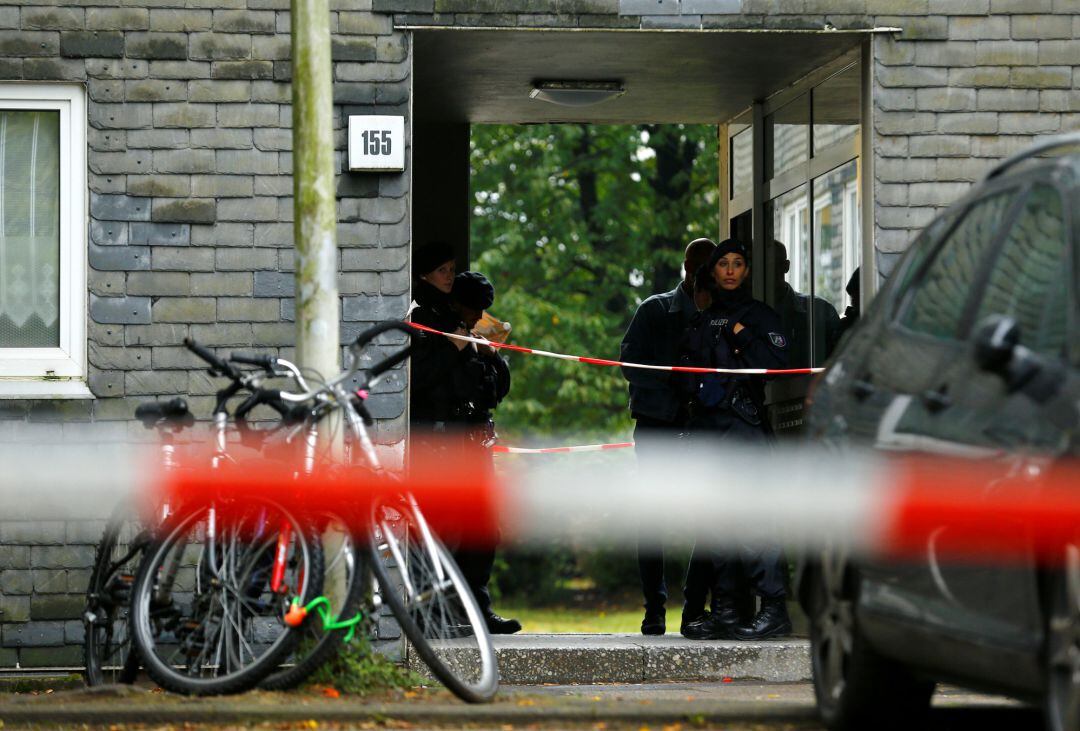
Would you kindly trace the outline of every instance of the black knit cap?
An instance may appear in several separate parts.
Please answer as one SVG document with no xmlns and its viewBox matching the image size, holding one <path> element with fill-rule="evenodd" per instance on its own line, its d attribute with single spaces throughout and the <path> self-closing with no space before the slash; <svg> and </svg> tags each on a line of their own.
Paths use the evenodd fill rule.
<svg viewBox="0 0 1080 731">
<path fill-rule="evenodd" d="M 440 241 L 433 241 L 425 244 L 415 252 L 413 262 L 413 270 L 415 275 L 419 277 L 428 274 L 447 262 L 455 259 L 455 252 L 453 246 L 448 243 Z"/>
<path fill-rule="evenodd" d="M 458 273 L 454 280 L 451 296 L 461 304 L 472 309 L 482 311 L 487 309 L 492 305 L 495 295 L 495 289 L 488 279 L 480 272 L 469 271 Z"/>
<path fill-rule="evenodd" d="M 749 247 L 744 243 L 736 239 L 730 238 L 719 243 L 716 248 L 712 253 L 706 266 L 708 271 L 711 272 L 722 257 L 731 253 L 736 253 L 742 256 L 749 265 L 750 257 Z"/>
</svg>

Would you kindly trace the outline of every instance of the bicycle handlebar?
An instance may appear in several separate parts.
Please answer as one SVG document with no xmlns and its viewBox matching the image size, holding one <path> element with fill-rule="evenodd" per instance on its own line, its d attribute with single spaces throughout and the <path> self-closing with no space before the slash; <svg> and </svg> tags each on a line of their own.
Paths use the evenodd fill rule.
<svg viewBox="0 0 1080 731">
<path fill-rule="evenodd" d="M 222 375 L 234 380 L 238 380 L 240 376 L 239 372 L 227 362 L 222 360 L 209 350 L 188 336 L 183 342 L 186 347 L 211 366 L 211 371 L 213 375 Z"/>
<path fill-rule="evenodd" d="M 153 426 L 160 421 L 166 421 L 178 426 L 189 426 L 194 423 L 194 417 L 190 412 L 186 401 L 182 398 L 175 398 L 168 401 L 163 401 L 144 403 L 138 405 L 135 410 L 135 416 L 142 421 L 148 428 Z"/>
<path fill-rule="evenodd" d="M 376 325 L 359 334 L 351 347 L 355 352 L 381 334 L 393 330 L 401 332 L 411 337 L 415 333 L 414 329 L 405 322 L 394 320 L 390 320 Z M 369 375 L 373 378 L 378 376 L 402 362 L 412 354 L 412 344 L 389 356 L 368 369 Z"/>
<path fill-rule="evenodd" d="M 244 421 L 249 413 L 257 406 L 261 404 L 266 404 L 281 412 L 276 405 L 281 404 L 280 391 L 275 389 L 264 389 L 260 388 L 252 392 L 249 396 L 234 412 L 234 419 L 237 421 Z"/>
<path fill-rule="evenodd" d="M 231 352 L 229 358 L 230 361 L 260 367 L 269 372 L 273 372 L 277 359 L 272 356 L 241 352 Z"/>
</svg>

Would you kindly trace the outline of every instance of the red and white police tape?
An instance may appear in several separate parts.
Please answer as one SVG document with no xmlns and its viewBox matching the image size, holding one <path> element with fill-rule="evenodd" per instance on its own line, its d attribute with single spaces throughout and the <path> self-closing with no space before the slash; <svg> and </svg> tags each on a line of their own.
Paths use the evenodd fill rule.
<svg viewBox="0 0 1080 731">
<path fill-rule="evenodd" d="M 626 362 L 564 354 L 521 346 L 491 341 L 481 338 L 445 332 L 417 323 L 408 323 L 414 328 L 424 332 L 441 335 L 456 340 L 489 346 L 493 348 L 557 359 L 579 362 L 592 365 L 702 374 L 709 373 L 716 373 L 740 375 L 802 375 L 822 372 L 824 368 L 817 367 L 811 368 L 771 369 L 750 368 L 740 369 L 655 365 Z"/>
<path fill-rule="evenodd" d="M 491 451 L 496 454 L 545 454 L 591 452 L 630 448 L 634 446 L 634 442 L 623 442 L 619 443 L 613 443 L 572 446 L 540 448 L 527 448 L 498 445 L 492 446 Z"/>
<path fill-rule="evenodd" d="M 1076 461 L 1040 462 L 1024 457 L 988 460 L 891 456 L 876 452 L 838 454 L 824 450 L 765 450 L 719 442 L 704 454 L 675 444 L 668 455 L 652 455 L 635 466 L 582 466 L 560 461 L 538 469 L 504 469 L 496 476 L 482 459 L 450 458 L 438 450 L 410 457 L 411 472 L 405 480 L 344 467 L 296 477 L 299 465 L 258 457 L 210 470 L 206 450 L 182 455 L 184 469 L 163 471 L 156 451 L 118 445 L 0 444 L 0 513 L 5 521 L 22 521 L 31 533 L 36 521 L 103 519 L 119 499 L 161 501 L 183 506 L 210 500 L 228 504 L 253 496 L 298 511 L 342 512 L 363 531 L 370 512 L 362 508 L 369 499 L 394 499 L 404 488 L 415 495 L 432 525 L 480 543 L 491 542 L 501 529 L 506 540 L 541 543 L 566 540 L 632 548 L 640 540 L 668 540 L 672 534 L 721 547 L 777 544 L 805 550 L 839 547 L 856 555 L 994 562 L 1061 559 L 1064 545 L 1080 545 L 1080 465 Z"/>
</svg>

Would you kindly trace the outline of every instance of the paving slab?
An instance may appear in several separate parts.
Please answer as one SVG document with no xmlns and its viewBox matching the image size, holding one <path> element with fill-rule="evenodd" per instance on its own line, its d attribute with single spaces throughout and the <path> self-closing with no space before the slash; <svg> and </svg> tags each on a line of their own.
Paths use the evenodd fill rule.
<svg viewBox="0 0 1080 731">
<path fill-rule="evenodd" d="M 5 729 L 21 727 L 132 724 L 221 724 L 304 723 L 376 724 L 392 728 L 404 724 L 433 727 L 496 728 L 512 724 L 550 728 L 596 728 L 597 722 L 628 728 L 671 725 L 733 729 L 791 728 L 820 730 L 810 685 L 730 681 L 726 683 L 671 683 L 514 686 L 503 689 L 492 704 L 466 705 L 442 690 L 399 692 L 370 697 L 325 698 L 316 690 L 281 693 L 253 692 L 225 698 L 186 698 L 156 692 L 149 686 L 108 686 L 92 689 L 57 691 L 48 695 L 0 697 L 0 721 Z M 937 694 L 934 705 L 944 712 L 943 723 L 932 723 L 926 729 L 1009 731 L 1037 727 L 1038 715 L 1011 700 L 947 688 Z M 972 712 L 970 722 L 956 723 L 955 711 Z"/>
<path fill-rule="evenodd" d="M 784 639 L 755 642 L 689 640 L 677 635 L 650 637 L 633 634 L 560 634 L 498 636 L 493 638 L 502 682 L 506 684 L 637 683 L 656 681 L 720 681 L 726 678 L 775 682 L 797 682 L 810 680 L 809 642 L 803 639 Z M 462 662 L 475 651 L 469 647 L 469 639 L 442 642 L 436 651 L 456 662 Z M 428 670 L 414 652 L 408 652 L 410 667 L 423 675 Z"/>
</svg>

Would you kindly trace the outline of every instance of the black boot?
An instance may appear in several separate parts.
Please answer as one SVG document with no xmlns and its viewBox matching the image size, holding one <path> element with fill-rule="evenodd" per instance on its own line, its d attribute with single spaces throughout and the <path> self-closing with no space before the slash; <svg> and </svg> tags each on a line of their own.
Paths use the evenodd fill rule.
<svg viewBox="0 0 1080 731">
<path fill-rule="evenodd" d="M 700 622 L 708 617 L 709 613 L 702 607 L 692 607 L 684 605 L 680 626 L 680 633 L 685 636 L 686 630 L 689 625 Z"/>
<path fill-rule="evenodd" d="M 738 625 L 739 618 L 735 606 L 731 604 L 714 604 L 711 612 L 705 613 L 705 617 L 697 622 L 691 623 L 682 628 L 681 633 L 689 639 L 733 639 L 733 631 Z"/>
<path fill-rule="evenodd" d="M 522 629 L 522 625 L 518 620 L 509 618 L 504 618 L 496 614 L 493 613 L 486 615 L 485 620 L 489 633 L 495 635 L 505 635 L 517 633 Z"/>
<path fill-rule="evenodd" d="M 760 640 L 789 635 L 792 630 L 792 626 L 786 605 L 786 597 L 780 597 L 768 599 L 763 598 L 761 608 L 750 624 L 737 626 L 734 630 L 734 638 L 741 640 Z"/>
<path fill-rule="evenodd" d="M 644 617 L 641 626 L 641 633 L 644 635 L 663 635 L 666 631 L 666 609 L 662 606 L 658 608 L 646 608 Z"/>
</svg>

